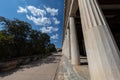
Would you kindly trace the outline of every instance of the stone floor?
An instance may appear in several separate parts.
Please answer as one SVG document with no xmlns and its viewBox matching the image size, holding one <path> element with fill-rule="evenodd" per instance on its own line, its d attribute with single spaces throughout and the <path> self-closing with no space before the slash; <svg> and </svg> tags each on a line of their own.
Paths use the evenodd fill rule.
<svg viewBox="0 0 120 80">
<path fill-rule="evenodd" d="M 56 78 L 56 80 L 89 80 L 89 72 L 88 68 L 87 59 L 85 57 L 81 57 L 81 65 L 79 66 L 75 66 L 71 65 L 70 60 L 68 60 L 64 55 L 61 59 L 61 61 L 59 65 L 58 72 Z"/>
<path fill-rule="evenodd" d="M 34 62 L 31 63 L 27 65 L 22 66 L 16 69 L 6 72 L 2 73 L 4 72 L 1 73 L 0 71 L 0 80 L 54 80 L 56 73 L 59 63 L 61 55 L 59 52 L 58 54 L 54 54 L 51 56 L 47 57 L 47 58 L 42 60 L 41 62 L 41 60 Z"/>
<path fill-rule="evenodd" d="M 84 77 L 85 80 L 90 80 L 90 78 L 88 66 L 88 62 L 86 57 L 80 57 L 81 65 L 80 66 L 76 66 L 74 67 L 77 72 L 80 76 Z"/>
</svg>

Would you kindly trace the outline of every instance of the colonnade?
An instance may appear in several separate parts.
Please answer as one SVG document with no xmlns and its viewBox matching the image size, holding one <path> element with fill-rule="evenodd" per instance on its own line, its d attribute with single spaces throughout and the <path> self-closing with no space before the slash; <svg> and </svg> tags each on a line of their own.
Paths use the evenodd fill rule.
<svg viewBox="0 0 120 80">
<path fill-rule="evenodd" d="M 120 53 L 115 41 L 114 40 L 114 39 L 108 25 L 96 0 L 78 0 L 78 4 L 80 13 L 82 27 L 84 40 L 85 44 L 85 46 L 87 54 L 88 61 L 90 74 L 91 80 L 119 80 L 120 78 Z M 71 64 L 75 65 L 79 65 L 80 63 L 80 55 L 78 42 L 75 25 L 75 21 L 73 16 L 70 16 L 68 17 L 69 21 L 69 25 L 66 27 L 63 45 L 63 53 L 67 58 L 71 60 Z M 67 28 L 68 27 L 70 28 Z"/>
</svg>

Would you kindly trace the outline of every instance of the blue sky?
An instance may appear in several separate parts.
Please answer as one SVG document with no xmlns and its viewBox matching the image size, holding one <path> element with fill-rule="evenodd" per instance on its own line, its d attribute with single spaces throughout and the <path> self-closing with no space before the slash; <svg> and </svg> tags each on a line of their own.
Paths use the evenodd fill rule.
<svg viewBox="0 0 120 80">
<path fill-rule="evenodd" d="M 55 44 L 57 48 L 61 48 L 62 44 L 62 36 L 63 20 L 63 14 L 64 0 L 0 0 L 0 16 L 7 17 L 5 18 L 12 19 L 17 18 L 21 20 L 26 21 L 32 25 L 32 28 L 40 31 L 44 33 L 48 33 L 50 36 L 51 42 Z"/>
</svg>

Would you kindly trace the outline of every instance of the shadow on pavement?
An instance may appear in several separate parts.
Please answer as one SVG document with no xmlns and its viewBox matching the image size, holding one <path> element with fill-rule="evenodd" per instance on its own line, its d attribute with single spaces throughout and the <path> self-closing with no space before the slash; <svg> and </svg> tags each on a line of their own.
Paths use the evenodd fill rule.
<svg viewBox="0 0 120 80">
<path fill-rule="evenodd" d="M 29 68 L 31 68 L 39 66 L 44 64 L 57 63 L 58 63 L 59 59 L 60 61 L 61 54 L 54 54 L 50 56 L 48 56 L 48 57 L 44 59 L 31 62 L 25 65 L 20 65 L 22 66 L 17 67 L 14 69 L 8 71 L 2 72 L 0 72 L 0 77 L 2 77 L 2 78 L 13 74 L 14 73 L 18 72 L 19 71 L 24 71 L 24 69 Z"/>
</svg>

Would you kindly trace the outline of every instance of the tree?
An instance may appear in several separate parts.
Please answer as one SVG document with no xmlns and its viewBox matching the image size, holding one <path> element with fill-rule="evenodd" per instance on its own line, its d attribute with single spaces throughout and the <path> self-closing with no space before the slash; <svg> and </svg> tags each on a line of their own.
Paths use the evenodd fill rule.
<svg viewBox="0 0 120 80">
<path fill-rule="evenodd" d="M 4 31 L 0 31 L 0 56 L 1 60 L 3 57 L 7 58 L 12 57 L 12 52 L 11 51 L 14 43 L 13 38 L 13 36 L 10 36 L 4 33 Z"/>
<path fill-rule="evenodd" d="M 56 52 L 57 51 L 54 44 L 49 44 L 48 47 L 49 51 L 52 52 Z"/>
<path fill-rule="evenodd" d="M 40 31 L 34 30 L 32 29 L 30 24 L 28 23 L 17 19 L 11 20 L 8 19 L 3 17 L 0 17 L 0 23 L 3 28 L 4 29 L 0 31 L 0 52 L 1 50 L 0 56 L 4 58 L 8 57 L 9 58 L 13 58 L 25 56 L 40 55 L 44 56 L 48 54 L 51 51 L 55 51 L 55 45 L 50 43 L 50 37 L 49 35 L 45 33 L 41 33 Z"/>
</svg>

